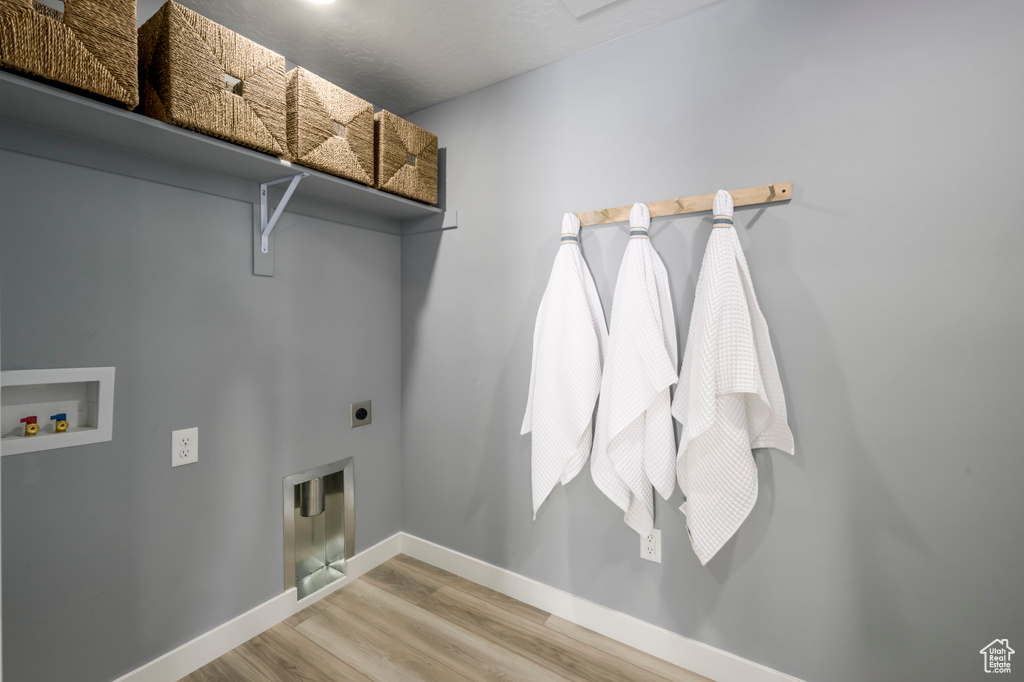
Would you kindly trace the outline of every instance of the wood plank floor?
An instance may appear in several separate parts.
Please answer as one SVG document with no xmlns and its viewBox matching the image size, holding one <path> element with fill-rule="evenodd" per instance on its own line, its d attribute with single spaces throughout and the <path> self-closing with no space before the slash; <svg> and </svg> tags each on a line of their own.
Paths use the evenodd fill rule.
<svg viewBox="0 0 1024 682">
<path fill-rule="evenodd" d="M 339 590 L 186 677 L 183 682 L 249 682 L 365 680 L 392 682 L 432 680 L 462 682 L 482 680 L 544 682 L 583 680 L 590 682 L 646 681 L 651 682 L 710 682 L 710 680 L 433 566 L 401 554 Z"/>
</svg>

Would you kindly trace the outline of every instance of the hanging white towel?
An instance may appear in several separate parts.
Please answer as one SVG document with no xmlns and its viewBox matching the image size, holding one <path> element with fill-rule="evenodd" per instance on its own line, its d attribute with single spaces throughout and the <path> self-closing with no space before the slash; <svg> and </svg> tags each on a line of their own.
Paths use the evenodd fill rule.
<svg viewBox="0 0 1024 682">
<path fill-rule="evenodd" d="M 591 470 L 596 485 L 625 513 L 625 523 L 642 535 L 649 533 L 654 524 L 654 500 L 652 485 L 667 500 L 675 487 L 675 447 L 669 389 L 676 381 L 677 355 L 676 334 L 667 271 L 649 239 L 650 212 L 645 204 L 635 204 L 631 212 L 631 235 L 619 271 L 614 294 L 609 343 L 599 401 Z"/>
<path fill-rule="evenodd" d="M 534 515 L 557 483 L 566 484 L 582 470 L 591 452 L 594 408 L 599 394 L 607 335 L 604 313 L 596 287 L 579 247 L 580 222 L 577 216 L 568 213 L 563 217 L 561 242 L 537 315 L 534 334 L 533 359 L 528 402 L 520 434 L 532 433 L 532 474 Z"/>
<path fill-rule="evenodd" d="M 787 421 L 784 395 L 766 323 L 755 296 L 747 263 L 732 222 L 733 202 L 727 191 L 719 190 L 714 201 L 714 226 L 703 260 L 672 413 L 683 426 L 678 453 L 677 476 L 686 501 L 682 506 L 692 545 L 702 565 L 706 564 L 740 527 L 754 505 L 758 492 L 757 470 L 751 449 L 772 447 L 793 455 L 794 443 Z"/>
</svg>

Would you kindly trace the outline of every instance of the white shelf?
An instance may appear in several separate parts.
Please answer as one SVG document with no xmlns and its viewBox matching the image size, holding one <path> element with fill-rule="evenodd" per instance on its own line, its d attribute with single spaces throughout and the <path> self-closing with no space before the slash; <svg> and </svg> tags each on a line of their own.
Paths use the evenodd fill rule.
<svg viewBox="0 0 1024 682">
<path fill-rule="evenodd" d="M 245 181 L 251 189 L 251 200 L 258 202 L 258 184 L 307 171 L 310 175 L 300 183 L 293 200 L 296 212 L 323 217 L 325 204 L 346 209 L 358 215 L 391 219 L 397 232 L 401 223 L 409 221 L 419 225 L 424 219 L 437 218 L 439 227 L 444 210 L 303 167 L 296 166 L 268 155 L 168 124 L 101 102 L 12 74 L 0 71 L 0 119 L 16 126 L 0 133 L 0 148 L 52 158 L 65 157 L 61 159 L 128 175 L 144 176 L 151 171 L 129 158 L 86 159 L 87 153 L 69 147 L 64 138 L 158 159 L 180 168 L 194 169 Z M 35 131 L 46 131 L 61 137 L 44 145 Z M 220 193 L 208 182 L 192 180 L 205 191 Z M 184 180 L 175 184 L 188 185 L 190 181 Z"/>
<path fill-rule="evenodd" d="M 0 421 L 0 457 L 107 441 L 112 439 L 113 400 L 115 367 L 84 368 L 17 370 L 0 372 Z M 35 436 L 25 436 L 21 418 L 36 415 L 40 429 Z M 65 432 L 56 434 L 50 416 L 59 413 L 66 413 L 70 428 Z"/>
</svg>

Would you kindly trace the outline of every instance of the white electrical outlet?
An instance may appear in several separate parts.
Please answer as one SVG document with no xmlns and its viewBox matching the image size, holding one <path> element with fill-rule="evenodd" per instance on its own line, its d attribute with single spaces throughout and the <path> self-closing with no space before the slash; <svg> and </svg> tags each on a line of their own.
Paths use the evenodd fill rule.
<svg viewBox="0 0 1024 682">
<path fill-rule="evenodd" d="M 661 533 L 660 529 L 653 529 L 649 534 L 641 537 L 641 558 L 661 564 Z"/>
<path fill-rule="evenodd" d="M 172 431 L 172 446 L 171 450 L 172 462 L 172 467 L 198 462 L 198 427 L 192 428 Z"/>
</svg>

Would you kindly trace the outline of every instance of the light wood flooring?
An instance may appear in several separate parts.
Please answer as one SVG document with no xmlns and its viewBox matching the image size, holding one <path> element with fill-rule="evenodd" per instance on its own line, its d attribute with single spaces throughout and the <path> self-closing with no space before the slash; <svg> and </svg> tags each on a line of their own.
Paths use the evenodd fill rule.
<svg viewBox="0 0 1024 682">
<path fill-rule="evenodd" d="M 504 595 L 407 556 L 401 554 L 325 598 L 184 678 L 184 682 L 244 682 L 374 680 L 393 682 L 412 680 L 474 681 L 483 680 L 546 682 L 581 680 L 596 682 L 650 681 L 711 682 L 702 677 Z"/>
</svg>

